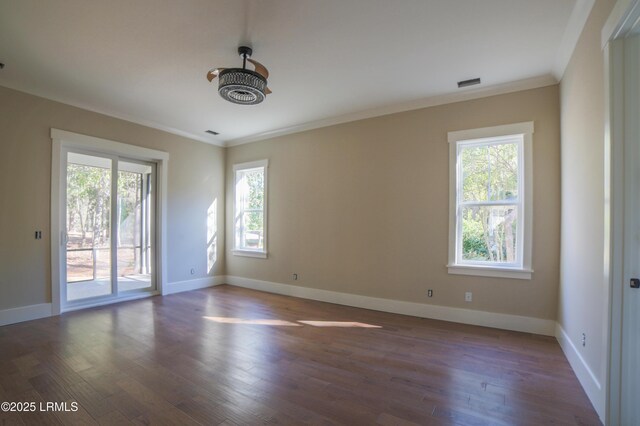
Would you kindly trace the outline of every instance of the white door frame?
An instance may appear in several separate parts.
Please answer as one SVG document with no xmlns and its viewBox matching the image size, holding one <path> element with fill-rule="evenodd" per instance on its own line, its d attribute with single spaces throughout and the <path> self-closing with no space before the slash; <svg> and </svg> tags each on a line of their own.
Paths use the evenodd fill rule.
<svg viewBox="0 0 640 426">
<path fill-rule="evenodd" d="M 624 38 L 637 26 L 640 19 L 640 0 L 618 0 L 613 9 L 602 31 L 602 45 L 605 55 L 605 96 L 606 101 L 605 134 L 605 266 L 604 276 L 609 295 L 608 315 L 609 321 L 609 332 L 607 360 L 607 393 L 605 423 L 609 425 L 620 425 L 621 403 L 622 366 L 621 361 L 622 352 L 623 288 L 627 284 L 624 258 L 625 254 L 624 241 L 625 197 L 625 175 L 629 170 L 625 171 L 625 116 L 624 50 Z"/>
<path fill-rule="evenodd" d="M 57 315 L 64 311 L 64 265 L 65 259 L 63 247 L 65 243 L 64 235 L 66 228 L 65 207 L 62 203 L 66 189 L 66 176 L 62 171 L 66 164 L 65 152 L 70 149 L 84 151 L 91 151 L 108 155 L 119 156 L 134 160 L 152 162 L 156 163 L 156 225 L 155 229 L 156 241 L 155 266 L 157 291 L 132 295 L 132 297 L 143 297 L 159 293 L 164 295 L 167 291 L 166 231 L 167 203 L 167 178 L 169 153 L 122 143 L 51 128 L 52 148 L 51 215 L 51 270 L 52 292 L 52 315 Z M 81 305 L 86 307 L 121 301 L 125 298 L 99 300 L 91 304 Z"/>
</svg>

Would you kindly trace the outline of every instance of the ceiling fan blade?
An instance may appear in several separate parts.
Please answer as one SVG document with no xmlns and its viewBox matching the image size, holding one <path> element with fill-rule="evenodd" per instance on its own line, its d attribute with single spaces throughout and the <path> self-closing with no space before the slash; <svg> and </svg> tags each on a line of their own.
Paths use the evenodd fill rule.
<svg viewBox="0 0 640 426">
<path fill-rule="evenodd" d="M 266 67 L 265 67 L 260 63 L 250 58 L 246 59 L 255 66 L 255 71 L 266 79 L 268 79 L 269 75 L 269 73 Z"/>
<path fill-rule="evenodd" d="M 267 95 L 272 93 L 272 92 L 267 86 L 265 89 L 265 94 Z"/>
<path fill-rule="evenodd" d="M 210 82 L 218 76 L 221 71 L 225 69 L 226 68 L 215 68 L 208 71 L 207 76 L 208 81 Z"/>
</svg>

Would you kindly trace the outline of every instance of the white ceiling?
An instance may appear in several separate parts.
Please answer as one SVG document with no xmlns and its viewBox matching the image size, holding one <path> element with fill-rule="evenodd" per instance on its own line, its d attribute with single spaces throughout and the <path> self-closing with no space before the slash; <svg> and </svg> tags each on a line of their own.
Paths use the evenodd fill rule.
<svg viewBox="0 0 640 426">
<path fill-rule="evenodd" d="M 0 61 L 7 65 L 0 73 L 1 85 L 217 144 L 235 144 L 265 136 L 423 106 L 453 94 L 460 95 L 455 82 L 481 76 L 483 91 L 521 80 L 530 85 L 550 84 L 560 77 L 594 0 L 133 0 L 0 0 Z M 236 50 L 239 44 L 253 45 L 254 57 L 270 69 L 269 87 L 274 91 L 261 105 L 241 106 L 224 101 L 217 93 L 217 79 L 211 85 L 204 76 L 211 67 L 241 66 Z M 221 133 L 217 138 L 204 133 L 207 128 Z"/>
</svg>

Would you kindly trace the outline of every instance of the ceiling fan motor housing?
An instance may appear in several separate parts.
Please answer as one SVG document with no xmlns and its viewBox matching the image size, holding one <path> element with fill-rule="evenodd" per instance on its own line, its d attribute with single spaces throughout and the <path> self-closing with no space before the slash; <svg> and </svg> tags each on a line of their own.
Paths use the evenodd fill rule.
<svg viewBox="0 0 640 426">
<path fill-rule="evenodd" d="M 252 105 L 261 103 L 265 98 L 265 92 L 267 85 L 266 79 L 261 75 L 256 72 L 247 69 L 237 68 L 228 68 L 221 71 L 219 75 L 219 85 L 218 90 L 221 97 L 233 103 L 245 105 Z"/>
</svg>

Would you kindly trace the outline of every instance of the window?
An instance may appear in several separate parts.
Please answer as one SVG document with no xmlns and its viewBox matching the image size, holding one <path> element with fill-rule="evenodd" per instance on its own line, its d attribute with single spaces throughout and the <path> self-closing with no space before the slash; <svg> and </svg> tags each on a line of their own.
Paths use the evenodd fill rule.
<svg viewBox="0 0 640 426">
<path fill-rule="evenodd" d="M 454 132 L 449 132 L 450 154 L 450 216 L 449 273 L 527 279 L 531 279 L 532 208 L 531 204 L 532 188 L 531 151 L 533 122 Z"/>
<path fill-rule="evenodd" d="M 237 255 L 266 258 L 267 254 L 266 245 L 267 238 L 266 231 L 267 173 L 268 159 L 253 162 L 234 165 L 235 184 L 234 189 L 235 200 L 234 209 L 234 233 L 235 243 L 233 253 Z"/>
</svg>

